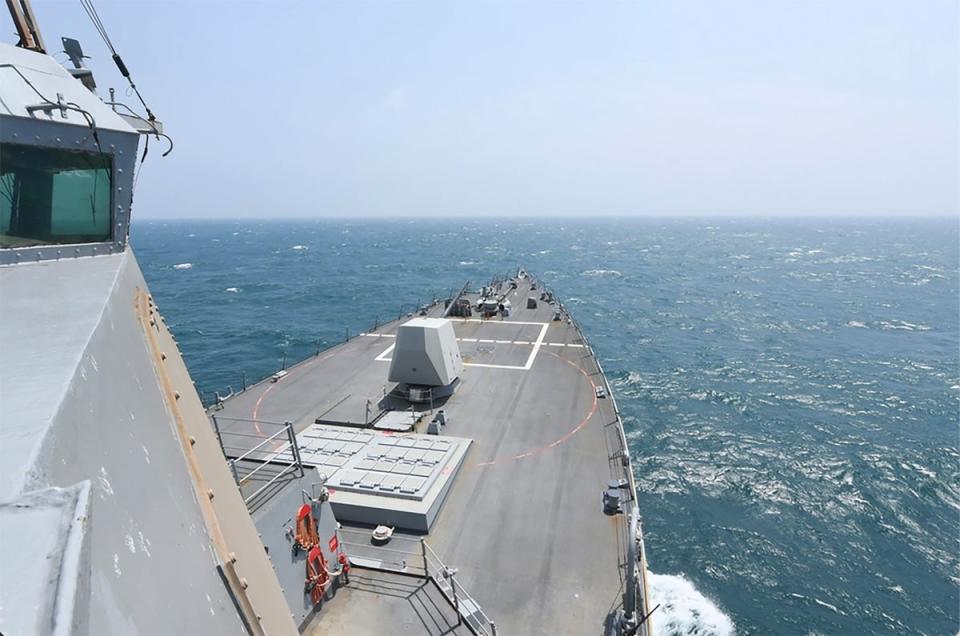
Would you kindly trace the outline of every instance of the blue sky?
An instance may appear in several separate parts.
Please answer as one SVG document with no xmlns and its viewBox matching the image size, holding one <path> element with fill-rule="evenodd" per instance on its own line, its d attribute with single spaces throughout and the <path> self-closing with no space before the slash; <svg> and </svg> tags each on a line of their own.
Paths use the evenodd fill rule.
<svg viewBox="0 0 960 636">
<path fill-rule="evenodd" d="M 166 160 L 153 153 L 140 180 L 134 213 L 141 218 L 211 217 L 609 215 L 960 215 L 960 10 L 955 0 L 752 2 L 399 2 L 96 2 L 100 15 L 145 96 L 177 144 Z M 123 84 L 78 2 L 33 0 L 48 46 L 64 35 L 80 38 L 102 89 Z"/>
</svg>

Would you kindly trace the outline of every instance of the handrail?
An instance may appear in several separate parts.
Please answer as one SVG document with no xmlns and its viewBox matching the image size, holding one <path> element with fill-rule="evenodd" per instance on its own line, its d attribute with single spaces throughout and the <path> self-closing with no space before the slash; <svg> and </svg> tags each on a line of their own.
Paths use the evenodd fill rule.
<svg viewBox="0 0 960 636">
<path fill-rule="evenodd" d="M 273 434 L 265 438 L 257 445 L 249 449 L 244 453 L 234 458 L 234 461 L 239 461 L 245 459 L 266 444 L 272 441 L 281 434 L 288 433 L 286 427 Z"/>
<path fill-rule="evenodd" d="M 219 413 L 214 416 L 219 420 L 224 420 L 242 422 L 247 422 L 251 423 L 255 422 L 263 424 L 278 426 L 285 426 L 287 422 L 278 422 L 259 418 L 255 419 L 251 418 L 244 418 L 224 415 Z"/>
<path fill-rule="evenodd" d="M 636 482 L 622 418 L 612 387 L 594 351 L 580 325 L 566 310 L 558 298 L 558 302 L 592 356 L 603 383 L 604 388 L 612 403 L 618 429 L 617 440 L 623 457 L 628 459 L 623 471 L 628 482 L 631 499 L 625 504 L 624 517 L 628 519 L 628 541 L 634 542 L 636 561 L 633 570 L 635 580 L 634 584 L 638 587 L 642 602 L 638 604 L 640 612 L 634 607 L 634 615 L 627 618 L 633 621 L 641 620 L 643 624 L 638 625 L 634 623 L 635 627 L 643 627 L 647 634 L 651 633 L 650 615 L 652 611 L 649 606 L 649 587 L 647 579 L 647 563 L 642 528 L 642 521 L 640 517 Z M 639 568 L 639 573 L 635 572 Z"/>
<path fill-rule="evenodd" d="M 241 475 L 238 469 L 239 462 L 246 460 L 268 443 L 272 442 L 285 433 L 290 451 L 290 459 L 274 476 L 254 492 L 243 499 L 247 506 L 280 479 L 286 475 L 298 472 L 301 478 L 305 474 L 292 422 L 283 423 L 283 428 L 263 439 L 260 443 L 234 458 L 229 459 L 228 462 L 238 487 L 242 490 L 243 484 L 250 481 L 252 477 L 268 466 L 276 464 L 275 460 L 281 456 L 279 450 L 275 457 L 270 461 L 263 459 L 249 459 L 259 464 L 250 471 Z M 220 435 L 219 426 L 216 433 Z"/>
<path fill-rule="evenodd" d="M 388 571 L 396 571 L 431 580 L 453 607 L 461 624 L 465 624 L 472 633 L 481 636 L 497 636 L 497 629 L 495 624 L 483 610 L 478 602 L 456 579 L 456 569 L 448 567 L 428 544 L 424 538 L 407 537 L 399 535 L 393 537 L 392 541 L 408 543 L 407 549 L 382 546 L 369 543 L 359 543 L 349 540 L 351 534 L 364 536 L 361 531 L 349 528 L 339 528 L 338 539 L 341 545 L 355 549 L 347 551 L 355 566 Z M 381 564 L 380 567 L 366 564 L 363 560 L 371 560 Z M 383 566 L 388 563 L 398 565 L 396 569 Z"/>
<path fill-rule="evenodd" d="M 495 624 L 483 610 L 480 605 L 466 590 L 462 585 L 457 583 L 455 578 L 456 570 L 446 566 L 431 547 L 421 538 L 425 568 L 429 576 L 454 606 L 459 618 L 465 622 L 467 626 L 473 633 L 485 636 L 497 636 L 497 629 Z M 436 569 L 440 577 L 430 572 L 431 556 L 437 565 Z M 443 583 L 449 579 L 450 592 L 448 592 Z"/>
</svg>

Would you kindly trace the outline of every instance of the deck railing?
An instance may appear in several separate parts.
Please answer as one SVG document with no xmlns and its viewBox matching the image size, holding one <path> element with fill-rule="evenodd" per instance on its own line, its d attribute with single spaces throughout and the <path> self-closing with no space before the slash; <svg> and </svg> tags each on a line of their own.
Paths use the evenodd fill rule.
<svg viewBox="0 0 960 636">
<path fill-rule="evenodd" d="M 625 596 L 625 601 L 631 595 L 634 615 L 627 618 L 639 622 L 639 633 L 651 634 L 652 630 L 650 616 L 657 607 L 650 608 L 649 589 L 647 577 L 647 563 L 635 479 L 630 452 L 620 411 L 613 390 L 598 358 L 579 324 L 566 310 L 562 303 L 558 300 L 559 306 L 575 329 L 594 361 L 608 399 L 611 401 L 615 418 L 613 422 L 617 425 L 618 454 L 623 458 L 623 471 L 629 487 L 630 501 L 623 503 L 623 513 L 627 526 L 627 540 L 634 544 L 628 546 L 628 555 L 635 555 L 628 567 L 628 572 L 635 580 L 635 595 L 628 592 Z"/>
<path fill-rule="evenodd" d="M 253 492 L 244 496 L 245 503 L 249 505 L 283 477 L 294 473 L 301 477 L 305 474 L 293 424 L 288 421 L 281 424 L 220 416 L 211 417 L 223 451 L 238 486 L 243 491 L 245 486 L 253 482 L 255 477 L 263 471 L 267 471 L 260 478 L 266 481 Z M 259 427 L 266 426 L 278 427 L 272 434 L 258 434 L 233 430 L 221 430 L 220 420 L 243 423 L 255 424 Z M 250 445 L 235 446 L 224 442 L 224 436 L 232 443 L 235 437 L 250 441 Z"/>
<path fill-rule="evenodd" d="M 441 591 L 453 605 L 455 610 L 460 618 L 474 634 L 485 636 L 497 636 L 497 629 L 495 624 L 486 614 L 478 603 L 455 578 L 457 570 L 445 565 L 425 540 L 421 539 L 421 543 L 423 554 L 423 560 L 428 577 L 432 579 Z"/>
<path fill-rule="evenodd" d="M 423 538 L 395 535 L 388 546 L 370 543 L 369 534 L 361 530 L 342 528 L 338 532 L 338 540 L 350 557 L 351 563 L 356 567 L 404 574 L 430 580 L 434 583 L 456 612 L 459 624 L 463 624 L 474 634 L 481 636 L 497 636 L 497 626 L 482 609 L 479 603 L 456 579 L 457 570 L 446 565 Z"/>
<path fill-rule="evenodd" d="M 496 635 L 496 627 L 462 586 L 454 580 L 455 571 L 445 566 L 425 541 L 396 536 L 390 543 L 401 543 L 405 539 L 420 544 L 418 549 L 399 549 L 346 540 L 341 542 L 353 548 L 351 560 L 356 560 L 358 567 L 404 573 L 432 580 L 455 608 L 459 617 L 475 634 Z M 623 501 L 623 514 L 628 530 L 628 541 L 635 541 L 640 571 L 636 583 L 642 603 L 638 609 L 649 612 L 649 591 L 646 578 L 646 558 L 640 517 L 637 502 L 637 491 L 630 453 L 620 412 L 611 385 L 593 349 L 578 322 L 573 318 L 559 299 L 554 295 L 560 308 L 595 362 L 602 386 L 612 404 L 615 420 L 609 423 L 617 425 L 617 441 L 620 448 L 609 459 L 621 459 L 630 497 L 629 501 Z M 262 468 L 262 464 L 241 476 L 236 464 L 244 459 L 257 460 L 251 455 L 267 446 L 269 442 L 281 440 L 284 434 L 289 435 L 290 453 L 281 453 L 276 458 L 285 462 L 283 469 L 255 492 L 245 499 L 248 504 L 284 475 L 297 470 L 303 475 L 303 469 L 292 425 L 288 422 L 279 430 L 229 462 L 239 485 L 246 483 Z M 219 398 L 210 411 L 216 427 L 216 409 L 223 400 L 235 395 L 231 387 L 227 398 Z M 450 294 L 454 299 L 467 292 L 469 280 L 457 294 Z M 228 430 L 227 435 L 259 437 Z M 650 621 L 640 627 L 650 634 Z M 249 388 L 244 375 L 242 392 Z M 529 270 L 524 271 L 536 281 L 537 276 Z M 316 357 L 322 352 L 318 340 Z M 302 364 L 314 356 L 310 356 L 293 366 Z M 492 286 L 501 279 L 495 277 L 491 281 Z M 347 533 L 347 529 L 341 529 L 340 533 Z M 377 320 L 374 331 L 380 326 Z M 351 338 L 348 330 L 346 340 Z"/>
</svg>

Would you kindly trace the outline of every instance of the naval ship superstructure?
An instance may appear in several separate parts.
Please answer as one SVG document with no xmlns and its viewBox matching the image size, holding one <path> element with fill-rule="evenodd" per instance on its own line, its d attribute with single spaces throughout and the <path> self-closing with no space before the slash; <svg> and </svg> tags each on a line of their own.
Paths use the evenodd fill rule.
<svg viewBox="0 0 960 636">
<path fill-rule="evenodd" d="M 135 171 L 146 138 L 162 133 L 157 119 L 97 98 L 92 77 L 77 56 L 69 71 L 47 54 L 27 0 L 8 1 L 21 40 L 18 46 L 0 44 L 0 633 L 17 634 L 651 634 L 651 622 L 640 514 L 629 452 L 613 392 L 582 330 L 557 297 L 523 269 L 459 291 L 371 329 L 205 406 L 197 393 L 176 342 L 145 283 L 128 239 Z"/>
</svg>

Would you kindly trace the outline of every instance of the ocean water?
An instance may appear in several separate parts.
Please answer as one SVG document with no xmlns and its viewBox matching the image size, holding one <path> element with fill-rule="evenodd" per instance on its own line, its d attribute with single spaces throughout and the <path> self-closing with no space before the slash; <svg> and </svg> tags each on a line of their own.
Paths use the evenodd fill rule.
<svg viewBox="0 0 960 636">
<path fill-rule="evenodd" d="M 132 240 L 151 290 L 179 341 L 198 388 L 207 397 L 261 378 L 290 362 L 397 315 L 470 280 L 477 284 L 520 265 L 538 273 L 563 298 L 582 324 L 615 387 L 636 466 L 654 598 L 662 605 L 654 616 L 660 634 L 858 634 L 867 633 L 956 634 L 960 625 L 960 441 L 959 227 L 956 220 L 600 220 L 498 221 L 433 220 L 257 222 L 136 222 Z"/>
</svg>

